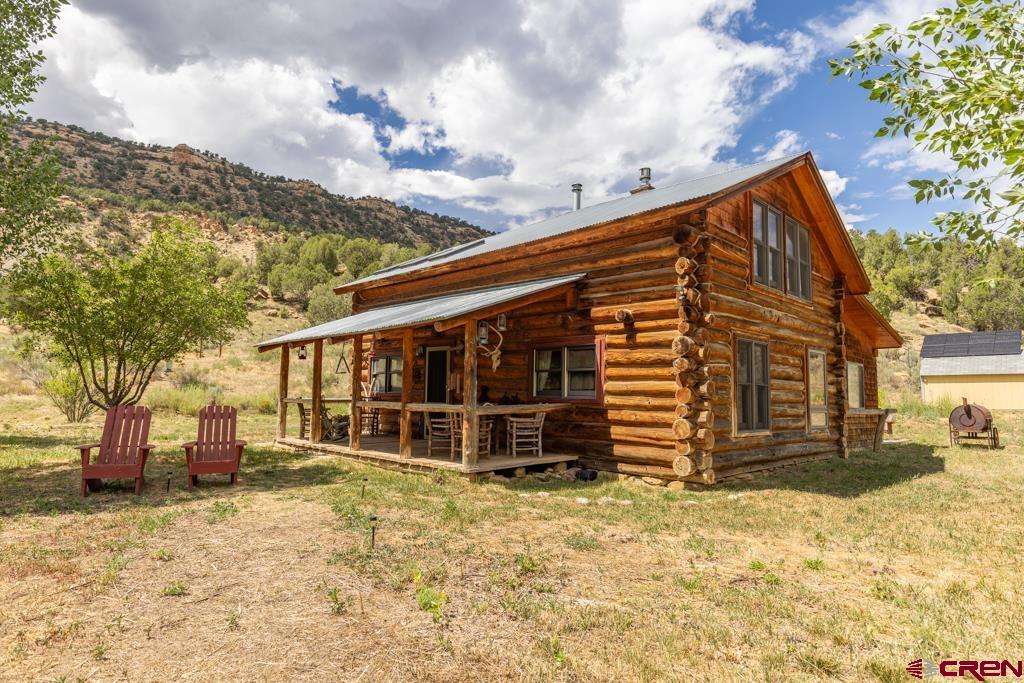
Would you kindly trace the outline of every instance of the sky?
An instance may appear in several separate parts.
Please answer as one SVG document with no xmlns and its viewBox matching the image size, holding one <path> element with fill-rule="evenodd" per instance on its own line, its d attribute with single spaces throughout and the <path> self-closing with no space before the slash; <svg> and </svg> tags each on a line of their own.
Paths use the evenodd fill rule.
<svg viewBox="0 0 1024 683">
<path fill-rule="evenodd" d="M 640 166 L 652 167 L 655 187 L 807 149 L 813 153 L 847 225 L 860 229 L 918 231 L 942 205 L 915 205 L 905 180 L 949 170 L 949 161 L 911 148 L 903 140 L 876 140 L 873 135 L 888 109 L 869 101 L 856 83 L 830 77 L 826 61 L 880 20 L 902 25 L 936 7 L 936 0 L 864 0 L 857 2 L 786 0 L 690 0 L 679 2 L 632 0 L 346 0 L 258 1 L 250 0 L 177 0 L 173 3 L 126 0 L 76 0 L 62 12 L 57 35 L 43 44 L 46 80 L 28 114 L 133 140 L 208 150 L 267 173 L 314 180 L 334 192 L 352 196 L 375 195 L 437 213 L 454 215 L 492 230 L 510 229 L 569 209 L 571 183 L 582 182 L 584 206 L 615 198 L 637 185 Z"/>
</svg>

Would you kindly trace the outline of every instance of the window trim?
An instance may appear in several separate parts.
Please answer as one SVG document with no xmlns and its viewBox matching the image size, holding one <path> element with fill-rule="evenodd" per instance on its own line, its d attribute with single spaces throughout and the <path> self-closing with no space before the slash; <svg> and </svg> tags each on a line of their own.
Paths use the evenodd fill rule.
<svg viewBox="0 0 1024 683">
<path fill-rule="evenodd" d="M 402 354 L 395 352 L 381 351 L 379 352 L 371 352 L 369 356 L 369 384 L 372 389 L 374 377 L 373 364 L 375 360 L 382 359 L 387 359 L 386 370 L 384 374 L 388 376 L 396 373 L 390 369 L 390 360 L 395 359 L 402 360 Z M 386 391 L 384 390 L 379 391 L 375 396 L 380 396 L 393 397 L 401 395 L 401 387 L 397 390 Z M 405 367 L 397 372 L 401 374 L 403 385 L 406 380 Z"/>
<path fill-rule="evenodd" d="M 748 280 L 751 286 L 763 292 L 785 297 L 806 304 L 813 303 L 814 278 L 813 267 L 813 235 L 809 226 L 792 214 L 765 200 L 751 195 L 748 204 L 749 214 L 749 236 L 750 266 Z M 768 242 L 762 242 L 767 252 L 765 263 L 765 282 L 759 281 L 756 274 L 757 264 L 757 244 L 762 243 L 755 234 L 755 213 L 759 210 L 764 211 L 762 222 L 762 230 L 767 231 L 767 216 L 769 212 L 776 212 L 780 217 L 780 272 L 781 286 L 776 288 L 769 283 L 771 249 Z M 791 291 L 789 285 L 788 258 L 789 244 L 787 223 L 791 221 L 807 232 L 808 241 L 808 296 L 804 297 Z M 803 263 L 797 252 L 796 257 L 798 263 Z"/>
<path fill-rule="evenodd" d="M 861 410 L 865 409 L 867 404 L 865 386 L 866 382 L 865 367 L 865 363 L 846 360 L 846 375 L 845 379 L 846 389 L 846 407 L 850 410 Z M 859 385 L 861 402 L 861 406 L 854 406 L 851 402 L 852 394 L 850 390 L 850 366 L 856 366 L 860 368 L 859 378 L 860 377 Z"/>
<path fill-rule="evenodd" d="M 740 437 L 763 435 L 770 435 L 772 431 L 772 408 L 770 362 L 770 339 L 762 339 L 746 336 L 738 336 L 734 338 L 733 349 L 732 407 L 733 419 L 733 434 Z M 741 343 L 749 343 L 753 346 L 763 346 L 765 351 L 766 384 L 760 385 L 755 382 L 750 385 L 754 387 L 765 386 L 767 403 L 766 414 L 766 424 L 763 428 L 756 426 L 756 418 L 757 404 L 756 391 L 752 393 L 754 403 L 752 407 L 755 427 L 748 429 L 741 428 L 740 391 L 740 382 L 738 374 L 739 363 L 738 358 Z M 754 361 L 751 357 L 751 366 Z"/>
<path fill-rule="evenodd" d="M 828 368 L 827 353 L 824 349 L 808 347 L 806 355 L 805 388 L 806 392 L 806 431 L 829 431 L 829 413 Z M 822 379 L 824 383 L 824 401 L 821 412 L 824 416 L 825 421 L 823 425 L 813 425 L 812 416 L 815 411 L 811 399 L 811 370 L 810 359 L 812 354 L 822 357 Z"/>
<path fill-rule="evenodd" d="M 605 337 L 601 335 L 579 335 L 537 339 L 530 340 L 527 351 L 528 355 L 528 380 L 527 394 L 531 402 L 550 402 L 592 405 L 602 405 L 604 401 L 604 387 L 606 380 L 605 347 Z M 572 396 L 568 395 L 568 372 L 565 349 L 574 347 L 594 345 L 595 349 L 595 395 L 591 397 Z M 538 350 L 561 348 L 563 355 L 563 396 L 536 395 L 535 352 Z"/>
</svg>

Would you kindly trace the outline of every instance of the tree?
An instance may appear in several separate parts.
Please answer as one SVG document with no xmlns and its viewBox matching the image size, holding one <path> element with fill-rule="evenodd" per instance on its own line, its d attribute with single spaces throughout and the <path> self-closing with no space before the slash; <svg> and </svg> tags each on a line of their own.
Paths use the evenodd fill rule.
<svg viewBox="0 0 1024 683">
<path fill-rule="evenodd" d="M 332 284 L 319 284 L 310 291 L 306 314 L 310 325 L 317 325 L 349 316 L 352 312 L 351 295 L 335 295 Z"/>
<path fill-rule="evenodd" d="M 973 203 L 974 209 L 939 212 L 931 221 L 940 234 L 921 233 L 915 236 L 916 244 L 938 246 L 960 238 L 988 250 L 994 249 L 1000 237 L 1024 238 L 1024 127 L 1021 122 L 1024 94 L 1024 4 L 1021 0 L 959 0 L 951 7 L 942 7 L 901 29 L 884 23 L 848 45 L 853 54 L 829 61 L 833 75 L 861 78 L 860 85 L 869 91 L 869 99 L 890 105 L 894 111 L 876 132 L 876 137 L 908 137 L 921 149 L 949 157 L 957 169 L 938 180 L 926 178 L 911 180 L 917 202 L 953 197 Z"/>
<path fill-rule="evenodd" d="M 0 0 L 0 269 L 22 257 L 39 253 L 62 231 L 69 217 L 56 201 L 60 193 L 59 166 L 48 142 L 34 141 L 26 147 L 18 146 L 11 137 L 9 127 L 12 120 L 25 115 L 23 107 L 29 103 L 44 78 L 38 71 L 45 58 L 35 45 L 56 32 L 56 18 L 67 0 Z"/>
<path fill-rule="evenodd" d="M 17 322 L 47 338 L 76 367 L 91 403 L 102 408 L 138 402 L 160 362 L 179 356 L 200 341 L 218 341 L 247 325 L 244 292 L 234 284 L 215 285 L 214 247 L 202 239 L 197 229 L 179 219 L 158 219 L 151 240 L 130 258 L 119 258 L 92 250 L 75 259 L 53 253 L 32 266 L 20 268 L 9 277 L 9 306 Z"/>
</svg>

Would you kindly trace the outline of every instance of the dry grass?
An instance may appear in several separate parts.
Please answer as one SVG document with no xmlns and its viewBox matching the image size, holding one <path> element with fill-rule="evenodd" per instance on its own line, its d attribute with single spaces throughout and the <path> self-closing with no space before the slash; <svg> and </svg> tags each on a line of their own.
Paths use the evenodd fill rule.
<svg viewBox="0 0 1024 683">
<path fill-rule="evenodd" d="M 678 492 L 604 479 L 592 484 L 523 482 L 473 484 L 456 477 L 398 474 L 329 458 L 270 451 L 273 417 L 245 412 L 240 430 L 252 443 L 237 489 L 214 479 L 187 493 L 178 443 L 191 437 L 192 419 L 166 413 L 154 418 L 157 456 L 148 469 L 149 485 L 140 499 L 120 487 L 80 500 L 72 444 L 95 435 L 97 423 L 68 428 L 37 399 L 21 396 L 0 408 L 0 669 L 10 680 L 492 680 L 904 680 L 903 665 L 918 657 L 1015 657 L 1024 623 L 1024 581 L 1016 568 L 1022 549 L 1021 417 L 998 415 L 1009 447 L 997 452 L 945 448 L 941 419 L 914 418 L 896 423 L 911 444 L 807 466 L 702 493 Z M 370 526 L 377 526 L 376 547 L 369 549 Z"/>
</svg>

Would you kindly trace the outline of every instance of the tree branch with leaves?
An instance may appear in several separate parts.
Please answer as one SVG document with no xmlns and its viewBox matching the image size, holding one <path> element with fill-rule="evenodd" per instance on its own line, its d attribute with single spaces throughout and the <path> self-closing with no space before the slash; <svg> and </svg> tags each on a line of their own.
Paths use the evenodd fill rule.
<svg viewBox="0 0 1024 683">
<path fill-rule="evenodd" d="M 947 157 L 957 168 L 941 178 L 922 178 L 909 181 L 918 202 L 952 198 L 969 202 L 974 208 L 938 212 L 931 221 L 938 234 L 922 231 L 910 238 L 918 245 L 939 247 L 957 237 L 983 249 L 994 249 L 1001 237 L 1024 238 L 1024 3 L 1020 0 L 957 0 L 954 6 L 939 8 L 902 28 L 883 23 L 848 45 L 851 54 L 829 61 L 833 75 L 861 79 L 859 85 L 869 91 L 869 99 L 892 106 L 893 114 L 885 118 L 875 137 L 908 137 L 917 148 Z"/>
</svg>

